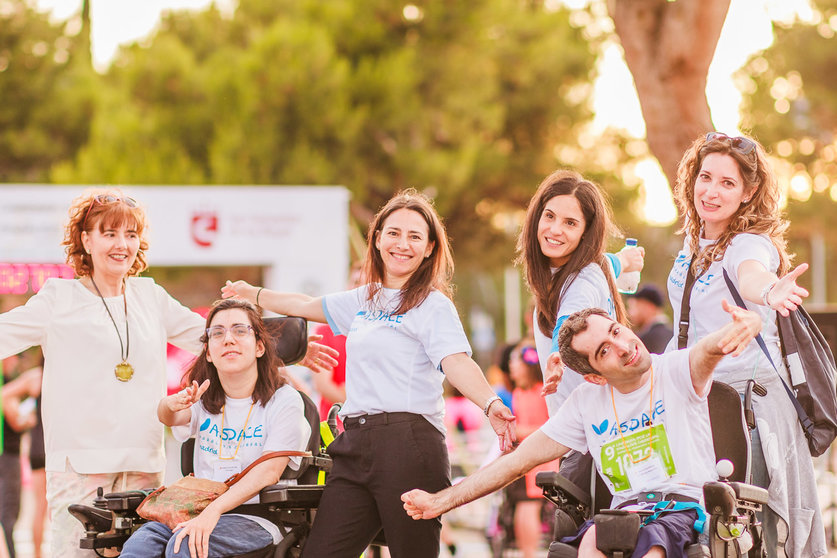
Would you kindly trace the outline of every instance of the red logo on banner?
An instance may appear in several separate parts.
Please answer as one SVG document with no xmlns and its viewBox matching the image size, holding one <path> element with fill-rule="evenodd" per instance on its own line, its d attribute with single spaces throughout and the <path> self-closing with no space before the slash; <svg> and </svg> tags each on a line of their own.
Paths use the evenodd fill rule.
<svg viewBox="0 0 837 558">
<path fill-rule="evenodd" d="M 203 212 L 197 212 L 192 216 L 191 231 L 192 240 L 199 246 L 204 247 L 211 247 L 217 235 L 218 227 L 218 219 L 217 214 L 213 211 L 205 211 Z"/>
</svg>

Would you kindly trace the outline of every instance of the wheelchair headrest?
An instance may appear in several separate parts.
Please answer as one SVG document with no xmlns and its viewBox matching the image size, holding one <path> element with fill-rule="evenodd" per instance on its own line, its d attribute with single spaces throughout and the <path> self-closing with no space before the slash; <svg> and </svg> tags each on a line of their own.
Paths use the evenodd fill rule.
<svg viewBox="0 0 837 558">
<path fill-rule="evenodd" d="M 308 339 L 307 322 L 304 318 L 290 316 L 264 318 L 264 323 L 272 338 L 275 354 L 281 359 L 284 364 L 289 366 L 298 362 L 306 355 Z"/>
</svg>

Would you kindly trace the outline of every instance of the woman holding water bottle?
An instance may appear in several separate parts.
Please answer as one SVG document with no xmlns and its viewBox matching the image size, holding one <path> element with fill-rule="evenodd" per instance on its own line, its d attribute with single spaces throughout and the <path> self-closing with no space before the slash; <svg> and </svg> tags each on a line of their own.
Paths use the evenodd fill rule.
<svg viewBox="0 0 837 558">
<path fill-rule="evenodd" d="M 615 232 L 610 210 L 599 187 L 573 171 L 558 170 L 544 179 L 530 202 L 517 246 L 518 262 L 522 264 L 528 285 L 535 299 L 534 334 L 541 369 L 545 371 L 548 358 L 561 359 L 552 344 L 565 318 L 575 311 L 590 307 L 603 308 L 617 321 L 624 322 L 625 312 L 613 275 L 641 270 L 644 259 L 644 249 L 627 247 L 616 255 L 604 253 L 607 236 Z M 581 374 L 571 373 L 544 379 L 544 392 L 551 417 L 572 390 L 582 382 Z"/>
</svg>

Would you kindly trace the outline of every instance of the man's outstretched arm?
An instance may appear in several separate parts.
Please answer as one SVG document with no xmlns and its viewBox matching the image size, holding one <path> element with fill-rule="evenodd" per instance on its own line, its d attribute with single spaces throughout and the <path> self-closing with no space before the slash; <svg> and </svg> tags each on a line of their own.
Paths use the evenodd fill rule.
<svg viewBox="0 0 837 558">
<path fill-rule="evenodd" d="M 553 440 L 538 430 L 524 440 L 517 449 L 500 457 L 485 467 L 470 475 L 461 482 L 437 493 L 432 494 L 417 489 L 404 493 L 401 497 L 406 511 L 414 520 L 434 518 L 454 508 L 484 496 L 501 488 L 540 464 L 559 458 L 568 452 L 569 448 Z"/>
<path fill-rule="evenodd" d="M 732 315 L 732 321 L 720 329 L 702 338 L 691 350 L 689 356 L 690 371 L 693 385 L 698 395 L 703 395 L 706 390 L 715 367 L 725 355 L 730 354 L 737 356 L 741 354 L 747 346 L 761 330 L 762 325 L 761 318 L 757 313 L 729 304 L 726 300 L 722 300 L 722 310 Z"/>
</svg>

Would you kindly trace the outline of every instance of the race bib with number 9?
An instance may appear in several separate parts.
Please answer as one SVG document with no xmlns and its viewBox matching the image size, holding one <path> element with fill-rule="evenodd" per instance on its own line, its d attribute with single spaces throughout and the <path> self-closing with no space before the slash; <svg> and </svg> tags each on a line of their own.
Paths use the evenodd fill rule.
<svg viewBox="0 0 837 558">
<path fill-rule="evenodd" d="M 663 480 L 675 474 L 676 469 L 669 444 L 664 424 L 653 425 L 653 437 L 649 432 L 650 427 L 646 427 L 604 444 L 601 449 L 602 472 L 611 480 L 616 492 L 632 489 L 629 477 L 633 477 L 635 484 L 641 479 L 648 480 L 650 474 L 656 480 Z M 650 453 L 654 460 L 648 461 Z M 649 462 L 643 465 L 645 461 Z"/>
</svg>

